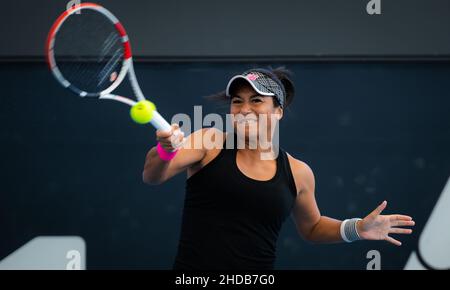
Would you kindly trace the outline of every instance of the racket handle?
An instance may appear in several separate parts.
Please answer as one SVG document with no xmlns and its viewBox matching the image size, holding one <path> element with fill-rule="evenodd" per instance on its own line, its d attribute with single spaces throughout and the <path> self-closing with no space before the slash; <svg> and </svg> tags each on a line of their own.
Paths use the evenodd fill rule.
<svg viewBox="0 0 450 290">
<path fill-rule="evenodd" d="M 172 129 L 170 124 L 155 110 L 154 112 L 153 110 L 153 116 L 150 122 L 157 130 L 165 131 L 169 131 Z"/>
</svg>

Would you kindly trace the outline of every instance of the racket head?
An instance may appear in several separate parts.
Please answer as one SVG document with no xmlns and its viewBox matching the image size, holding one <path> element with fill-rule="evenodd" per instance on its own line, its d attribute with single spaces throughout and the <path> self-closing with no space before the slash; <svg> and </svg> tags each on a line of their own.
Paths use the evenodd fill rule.
<svg viewBox="0 0 450 290">
<path fill-rule="evenodd" d="M 132 57 L 130 43 L 124 27 L 114 15 L 102 6 L 92 3 L 81 3 L 63 12 L 54 23 L 47 37 L 46 48 L 47 63 L 54 76 L 59 83 L 81 97 L 99 97 L 110 94 L 124 79 L 132 62 Z"/>
</svg>

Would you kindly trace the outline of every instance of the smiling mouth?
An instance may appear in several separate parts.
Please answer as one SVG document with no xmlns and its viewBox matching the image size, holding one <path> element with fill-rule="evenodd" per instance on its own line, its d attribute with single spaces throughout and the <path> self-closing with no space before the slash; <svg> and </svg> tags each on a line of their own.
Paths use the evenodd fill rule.
<svg viewBox="0 0 450 290">
<path fill-rule="evenodd" d="M 252 115 L 246 116 L 240 115 L 236 115 L 235 117 L 234 115 L 234 120 L 235 120 L 237 124 L 252 124 L 257 122 L 259 120 L 254 116 L 250 116 Z"/>
<path fill-rule="evenodd" d="M 257 120 L 253 119 L 240 119 L 242 120 L 237 120 L 237 123 L 240 124 L 253 124 L 257 122 Z"/>
</svg>

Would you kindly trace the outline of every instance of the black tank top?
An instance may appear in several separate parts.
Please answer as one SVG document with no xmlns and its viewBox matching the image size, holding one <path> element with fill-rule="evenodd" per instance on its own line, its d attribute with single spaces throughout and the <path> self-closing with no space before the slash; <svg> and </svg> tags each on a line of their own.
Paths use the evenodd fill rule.
<svg viewBox="0 0 450 290">
<path fill-rule="evenodd" d="M 277 167 L 275 175 L 270 180 L 260 181 L 249 178 L 238 169 L 236 162 L 237 149 L 226 149 L 224 141 L 224 147 L 216 157 L 187 180 L 180 239 L 177 254 L 174 265 L 174 270 L 227 270 L 231 269 L 254 270 L 262 270 L 273 269 L 275 260 L 277 238 L 281 227 L 286 218 L 290 215 L 296 196 L 296 188 L 286 152 L 280 148 L 277 160 Z"/>
</svg>

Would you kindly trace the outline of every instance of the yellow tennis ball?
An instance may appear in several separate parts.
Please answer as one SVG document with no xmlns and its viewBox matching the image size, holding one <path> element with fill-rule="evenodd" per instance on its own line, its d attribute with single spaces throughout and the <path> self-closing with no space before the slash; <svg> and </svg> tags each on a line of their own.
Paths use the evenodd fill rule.
<svg viewBox="0 0 450 290">
<path fill-rule="evenodd" d="M 150 122 L 153 116 L 153 112 L 156 110 L 156 106 L 151 102 L 147 100 L 143 100 L 138 102 L 131 108 L 130 113 L 132 120 L 139 124 L 145 124 Z"/>
</svg>

